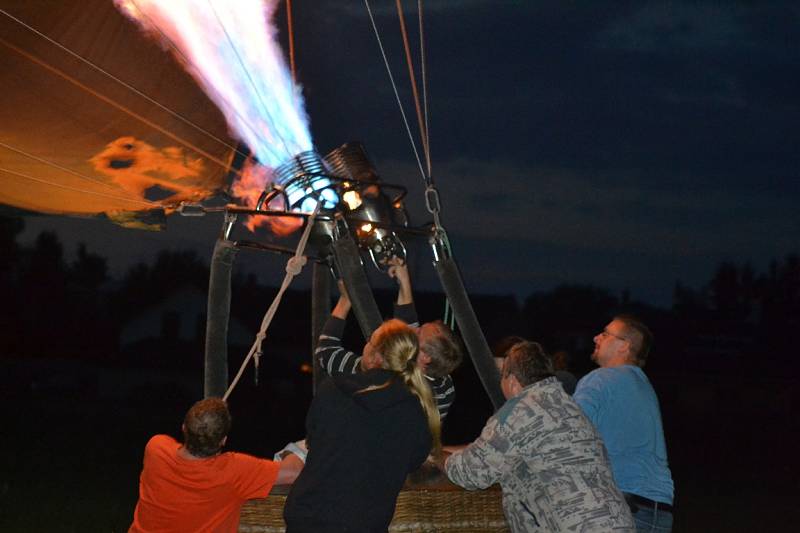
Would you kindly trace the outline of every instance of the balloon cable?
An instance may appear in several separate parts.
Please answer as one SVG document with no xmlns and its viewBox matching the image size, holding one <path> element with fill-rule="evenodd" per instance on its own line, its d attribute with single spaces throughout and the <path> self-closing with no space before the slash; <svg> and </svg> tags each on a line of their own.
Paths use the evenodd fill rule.
<svg viewBox="0 0 800 533">
<path fill-rule="evenodd" d="M 290 66 L 293 88 L 297 83 L 296 75 L 295 50 L 294 41 L 293 20 L 292 11 L 292 4 L 291 0 L 286 0 L 287 23 L 289 50 Z"/>
<path fill-rule="evenodd" d="M 410 48 L 403 10 L 401 0 L 396 0 L 396 4 L 401 33 L 405 52 L 409 76 L 418 122 L 423 152 L 426 158 L 428 172 L 425 177 L 426 184 L 430 184 L 430 169 L 431 165 L 426 124 L 423 116 L 414 68 Z"/>
<path fill-rule="evenodd" d="M 376 25 L 372 11 L 370 7 L 369 0 L 364 0 L 370 21 L 386 68 L 402 118 L 407 133 L 422 177 L 427 183 L 427 178 L 412 134 L 408 120 L 403 107 L 393 75 L 383 45 L 380 35 Z"/>
<path fill-rule="evenodd" d="M 17 172 L 6 168 L 0 167 L 0 172 L 4 172 L 13 175 L 32 181 L 41 183 L 55 187 L 86 194 L 104 197 L 119 200 L 147 205 L 149 207 L 160 207 L 159 205 L 148 201 L 131 198 L 127 198 L 110 194 L 95 191 L 91 191 L 65 185 L 52 182 Z"/>
<path fill-rule="evenodd" d="M 51 161 L 45 159 L 20 149 L 7 144 L 0 141 L 0 146 L 7 149 L 44 164 L 71 174 L 77 177 L 95 184 L 107 187 L 114 190 L 118 189 L 109 183 L 78 172 Z"/>
<path fill-rule="evenodd" d="M 430 131 L 429 127 L 427 79 L 426 54 L 426 46 L 424 36 L 423 11 L 422 0 L 418 0 L 418 17 L 420 45 L 420 67 L 422 79 L 422 83 L 424 114 L 424 125 L 426 148 L 427 168 L 429 180 L 432 180 L 432 173 L 430 149 Z"/>
</svg>

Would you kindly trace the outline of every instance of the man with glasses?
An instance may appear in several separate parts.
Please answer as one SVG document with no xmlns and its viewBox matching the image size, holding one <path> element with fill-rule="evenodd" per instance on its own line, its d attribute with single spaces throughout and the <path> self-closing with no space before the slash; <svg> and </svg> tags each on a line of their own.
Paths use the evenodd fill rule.
<svg viewBox="0 0 800 533">
<path fill-rule="evenodd" d="M 669 468 L 658 400 L 653 388 L 643 371 L 652 342 L 652 333 L 641 321 L 630 315 L 616 316 L 594 339 L 595 349 L 591 358 L 601 367 L 589 373 L 578 382 L 573 398 L 597 428 L 607 448 L 615 480 L 631 508 L 638 531 L 670 532 L 672 528 L 672 509 L 674 486 Z"/>
</svg>

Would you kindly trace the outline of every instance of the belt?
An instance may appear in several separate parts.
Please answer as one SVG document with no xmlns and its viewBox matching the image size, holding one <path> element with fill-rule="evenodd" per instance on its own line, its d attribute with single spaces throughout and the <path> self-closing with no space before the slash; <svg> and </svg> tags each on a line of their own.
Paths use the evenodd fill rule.
<svg viewBox="0 0 800 533">
<path fill-rule="evenodd" d="M 654 501 L 638 495 L 630 493 L 623 493 L 625 499 L 629 506 L 632 513 L 636 513 L 640 507 L 650 508 L 649 509 L 666 511 L 672 513 L 674 507 L 670 504 Z"/>
</svg>

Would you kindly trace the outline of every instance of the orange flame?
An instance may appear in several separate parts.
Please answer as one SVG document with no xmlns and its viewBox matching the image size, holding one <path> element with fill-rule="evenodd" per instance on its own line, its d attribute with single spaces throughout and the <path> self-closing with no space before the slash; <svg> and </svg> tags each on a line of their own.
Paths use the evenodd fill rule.
<svg viewBox="0 0 800 533">
<path fill-rule="evenodd" d="M 145 192 L 152 187 L 158 187 L 171 194 L 161 202 L 165 204 L 175 204 L 185 201 L 199 201 L 211 195 L 211 186 L 218 186 L 217 179 L 213 184 L 207 179 L 203 160 L 199 158 L 190 159 L 180 147 L 157 148 L 132 136 L 117 138 L 89 160 L 95 170 L 106 176 L 123 189 L 137 198 L 145 199 Z"/>
<path fill-rule="evenodd" d="M 242 200 L 247 207 L 255 208 L 261 194 L 268 185 L 273 182 L 273 172 L 270 168 L 254 163 L 252 159 L 248 159 L 242 169 L 241 177 L 232 184 L 231 193 Z M 244 225 L 249 230 L 254 233 L 258 227 L 267 226 L 276 234 L 280 236 L 287 236 L 302 227 L 303 219 L 294 217 L 278 217 L 253 215 L 248 216 Z M 266 208 L 273 210 L 285 210 L 281 197 L 275 197 Z"/>
</svg>

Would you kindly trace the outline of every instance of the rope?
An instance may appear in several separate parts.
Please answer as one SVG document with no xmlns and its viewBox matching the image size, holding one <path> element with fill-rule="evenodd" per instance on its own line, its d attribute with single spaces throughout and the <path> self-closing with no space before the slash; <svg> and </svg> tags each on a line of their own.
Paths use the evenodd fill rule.
<svg viewBox="0 0 800 533">
<path fill-rule="evenodd" d="M 309 218 L 297 248 L 294 256 L 289 259 L 286 266 L 286 274 L 278 293 L 266 313 L 262 321 L 261 327 L 251 348 L 234 379 L 223 397 L 225 402 L 238 383 L 250 359 L 255 357 L 254 363 L 257 370 L 259 359 L 262 353 L 261 346 L 263 341 L 266 336 L 266 332 L 276 312 L 284 293 L 295 276 L 300 273 L 307 260 L 303 254 L 312 228 L 317 215 L 323 203 L 320 198 L 317 198 L 317 206 Z"/>
<path fill-rule="evenodd" d="M 402 7 L 400 0 L 396 0 L 398 13 L 412 87 L 423 146 L 426 158 L 428 173 L 424 171 L 398 92 L 391 70 L 368 0 L 364 0 L 367 10 L 394 92 L 425 186 L 425 200 L 426 208 L 433 215 L 434 233 L 430 241 L 435 247 L 440 245 L 442 253 L 452 257 L 452 252 L 446 232 L 441 223 L 439 194 L 433 183 L 428 131 L 429 131 L 427 95 L 427 81 L 423 19 L 422 0 L 418 0 L 421 64 L 423 84 L 424 116 L 420 109 L 419 98 Z M 454 328 L 454 318 L 449 301 L 445 300 L 444 321 Z"/>
<path fill-rule="evenodd" d="M 240 152 L 233 146 L 186 118 L 168 108 L 151 97 L 122 80 L 107 71 L 36 29 L 0 8 L 1 13 L 75 58 L 143 98 L 167 113 L 224 146 L 229 148 L 242 155 L 247 155 Z"/>
<path fill-rule="evenodd" d="M 402 7 L 401 0 L 396 0 L 396 4 L 398 15 L 401 33 L 403 41 L 410 81 L 418 122 L 423 151 L 426 157 L 429 170 L 430 168 L 430 160 L 426 125 L 423 119 L 416 79 L 414 71 L 407 31 L 405 23 L 404 13 Z M 425 177 L 426 183 L 430 183 L 430 171 Z"/>
<path fill-rule="evenodd" d="M 364 0 L 370 21 L 386 68 L 396 99 L 416 160 L 421 174 L 427 184 L 427 180 L 417 148 L 401 101 L 399 95 L 397 87 L 379 34 L 369 2 L 369 0 Z"/>
<path fill-rule="evenodd" d="M 364 0 L 368 13 L 390 80 L 417 162 L 421 175 L 426 186 L 425 194 L 427 210 L 433 215 L 437 234 L 444 234 L 444 229 L 441 224 L 439 213 L 440 207 L 438 196 L 438 192 L 434 187 L 430 171 L 431 167 L 430 156 L 427 134 L 427 103 L 424 121 L 421 113 L 408 40 L 400 0 L 396 0 L 400 22 L 412 86 L 415 97 L 415 103 L 429 172 L 425 172 L 411 132 L 409 124 L 400 99 L 395 81 L 369 4 L 369 0 Z M 424 40 L 421 26 L 420 31 L 421 45 L 424 50 Z M 422 23 L 422 17 L 420 13 L 420 26 Z M 421 0 L 419 6 L 421 12 Z"/>
<path fill-rule="evenodd" d="M 296 71 L 295 56 L 294 37 L 293 28 L 292 5 L 291 0 L 286 0 L 287 22 L 287 28 L 289 48 L 290 66 L 293 86 L 296 84 Z"/>
<path fill-rule="evenodd" d="M 424 118 L 426 142 L 426 152 L 428 176 L 429 180 L 432 180 L 432 170 L 430 150 L 430 137 L 428 109 L 427 76 L 426 60 L 423 17 L 423 11 L 422 0 L 418 0 L 418 14 L 419 26 L 420 48 L 420 64 L 422 79 L 423 100 L 424 112 Z"/>
<path fill-rule="evenodd" d="M 39 65 L 53 73 L 59 76 L 99 99 L 125 113 L 162 133 L 170 138 L 202 155 L 226 169 L 229 167 L 228 163 L 217 158 L 211 154 L 176 135 L 146 118 L 140 115 L 80 82 L 76 79 L 19 48 L 4 39 L 0 38 L 0 43 L 9 48 L 15 51 L 27 59 Z M 237 175 L 241 175 L 241 171 L 235 171 Z"/>
</svg>

